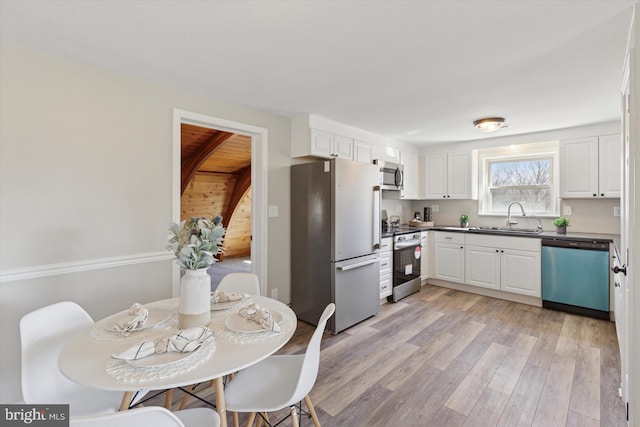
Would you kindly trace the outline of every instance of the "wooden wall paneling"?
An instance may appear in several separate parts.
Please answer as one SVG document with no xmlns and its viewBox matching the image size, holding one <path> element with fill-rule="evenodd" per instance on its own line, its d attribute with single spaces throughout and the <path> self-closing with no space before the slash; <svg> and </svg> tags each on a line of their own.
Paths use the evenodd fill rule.
<svg viewBox="0 0 640 427">
<path fill-rule="evenodd" d="M 225 238 L 225 256 L 231 257 L 238 256 L 246 256 L 251 254 L 251 236 L 252 232 L 251 225 L 252 216 L 251 205 L 251 191 L 249 188 L 239 203 L 230 221 Z"/>
<path fill-rule="evenodd" d="M 187 187 L 181 198 L 181 220 L 189 219 L 194 216 L 206 216 L 210 218 L 218 215 L 222 215 L 231 199 L 231 193 L 235 185 L 235 176 L 226 174 L 197 173 L 194 178 Z"/>
<path fill-rule="evenodd" d="M 230 217 L 226 215 L 237 191 L 239 186 L 237 175 L 233 174 L 197 172 L 181 197 L 181 219 L 186 220 L 192 217 L 198 217 L 205 216 L 210 218 L 219 215 L 223 215 L 223 224 L 227 230 L 223 247 L 225 257 L 247 256 L 251 254 L 251 220 L 252 216 L 251 205 L 252 200 L 250 185 L 243 196 L 237 203 L 234 213 Z"/>
</svg>

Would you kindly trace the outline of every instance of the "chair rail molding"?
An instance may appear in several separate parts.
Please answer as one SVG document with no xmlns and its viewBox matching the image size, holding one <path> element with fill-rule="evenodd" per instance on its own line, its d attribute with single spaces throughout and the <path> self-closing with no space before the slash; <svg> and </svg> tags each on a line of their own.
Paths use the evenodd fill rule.
<svg viewBox="0 0 640 427">
<path fill-rule="evenodd" d="M 40 265 L 20 268 L 0 270 L 0 284 L 18 281 L 54 276 L 73 273 L 125 266 L 129 265 L 163 261 L 173 259 L 174 255 L 165 251 L 159 252 L 151 252 L 112 257 L 98 258 L 61 263 Z"/>
</svg>

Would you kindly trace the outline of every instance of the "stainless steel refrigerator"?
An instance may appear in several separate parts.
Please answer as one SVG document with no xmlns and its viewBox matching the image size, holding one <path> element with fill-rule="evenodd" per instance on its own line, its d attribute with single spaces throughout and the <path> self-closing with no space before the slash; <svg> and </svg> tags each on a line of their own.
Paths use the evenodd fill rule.
<svg viewBox="0 0 640 427">
<path fill-rule="evenodd" d="M 328 321 L 327 330 L 337 333 L 379 312 L 379 261 L 378 252 L 381 228 L 380 217 L 380 171 L 376 165 L 341 159 L 334 159 L 291 166 L 291 306 L 300 320 L 316 325 L 321 313 L 328 303 L 333 302 L 336 306 L 336 314 Z"/>
</svg>

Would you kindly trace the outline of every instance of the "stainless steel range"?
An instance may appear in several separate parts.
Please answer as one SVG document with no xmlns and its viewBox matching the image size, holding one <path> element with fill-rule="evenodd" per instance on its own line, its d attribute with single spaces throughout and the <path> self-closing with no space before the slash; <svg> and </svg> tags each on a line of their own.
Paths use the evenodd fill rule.
<svg viewBox="0 0 640 427">
<path fill-rule="evenodd" d="M 419 291 L 421 286 L 421 272 L 420 268 L 422 252 L 420 232 L 410 231 L 395 231 L 393 239 L 393 294 L 387 300 L 395 302 L 411 294 Z"/>
</svg>

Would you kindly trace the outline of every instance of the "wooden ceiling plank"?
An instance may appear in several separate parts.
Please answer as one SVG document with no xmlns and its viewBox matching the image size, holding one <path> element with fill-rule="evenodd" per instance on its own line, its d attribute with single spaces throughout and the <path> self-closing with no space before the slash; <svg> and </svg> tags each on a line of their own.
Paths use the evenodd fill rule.
<svg viewBox="0 0 640 427">
<path fill-rule="evenodd" d="M 203 163 L 228 139 L 235 134 L 220 131 L 219 132 L 202 145 L 198 151 L 190 155 L 183 155 L 181 162 L 181 194 L 182 194 L 193 177 Z"/>
</svg>

